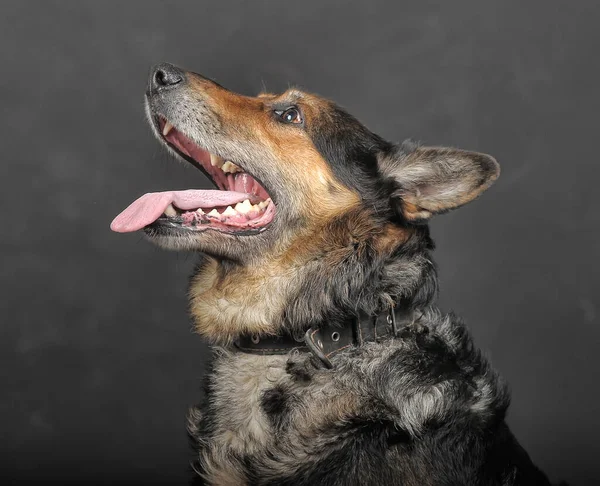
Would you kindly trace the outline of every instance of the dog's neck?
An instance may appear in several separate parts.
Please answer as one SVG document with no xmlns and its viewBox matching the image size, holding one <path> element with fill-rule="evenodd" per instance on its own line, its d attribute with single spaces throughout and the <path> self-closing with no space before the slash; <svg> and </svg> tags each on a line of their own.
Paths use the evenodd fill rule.
<svg viewBox="0 0 600 486">
<path fill-rule="evenodd" d="M 373 316 L 401 303 L 403 308 L 422 308 L 431 301 L 437 288 L 436 271 L 429 254 L 433 246 L 426 226 L 406 227 L 379 220 L 371 214 L 356 212 L 337 219 L 327 227 L 309 228 L 284 247 L 266 252 L 260 261 L 241 263 L 205 256 L 191 281 L 190 292 L 190 308 L 198 333 L 212 343 L 228 345 L 241 335 L 273 336 L 288 332 L 304 334 L 307 329 L 327 323 L 341 326 L 361 313 Z"/>
<path fill-rule="evenodd" d="M 308 329 L 303 336 L 296 332 L 283 331 L 275 336 L 241 335 L 235 340 L 233 349 L 242 353 L 258 355 L 278 355 L 287 354 L 293 350 L 298 352 L 311 354 L 315 362 L 327 368 L 333 368 L 332 358 L 336 355 L 353 346 L 361 346 L 369 342 L 378 342 L 401 335 L 408 326 L 413 326 L 422 316 L 424 312 L 408 307 L 391 307 L 375 315 L 369 315 L 362 312 L 338 326 L 326 321 Z"/>
<path fill-rule="evenodd" d="M 190 308 L 198 333 L 212 343 L 225 344 L 232 343 L 240 334 L 274 335 L 279 332 L 287 303 L 290 298 L 290 283 L 283 283 L 276 270 L 264 265 L 254 267 L 234 265 L 209 257 L 205 257 L 198 272 L 192 279 L 190 289 Z M 290 278 L 286 273 L 286 280 Z"/>
<path fill-rule="evenodd" d="M 436 289 L 435 271 L 428 257 L 416 259 L 412 255 L 405 258 L 396 257 L 374 283 L 370 281 L 353 281 L 352 268 L 347 276 L 331 274 L 331 286 L 321 282 L 310 272 L 315 270 L 311 265 L 282 267 L 280 262 L 273 262 L 269 265 L 251 266 L 232 265 L 207 256 L 191 281 L 190 296 L 190 308 L 198 333 L 213 344 L 232 344 L 240 335 L 275 336 L 287 333 L 302 337 L 309 328 L 319 328 L 326 324 L 342 327 L 361 313 L 372 316 L 382 313 L 395 306 L 407 310 L 426 307 Z M 415 282 L 426 282 L 419 289 Z"/>
</svg>

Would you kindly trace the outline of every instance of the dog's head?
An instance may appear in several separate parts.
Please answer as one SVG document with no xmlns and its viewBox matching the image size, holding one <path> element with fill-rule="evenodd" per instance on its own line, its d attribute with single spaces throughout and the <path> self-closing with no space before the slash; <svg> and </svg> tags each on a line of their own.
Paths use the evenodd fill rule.
<svg viewBox="0 0 600 486">
<path fill-rule="evenodd" d="M 270 305 L 267 318 L 293 319 L 290 299 L 297 299 L 300 291 L 307 292 L 306 286 L 327 296 L 318 312 L 300 311 L 299 320 L 328 314 L 326 301 L 335 307 L 339 289 L 328 294 L 328 289 L 343 286 L 346 299 L 357 301 L 356 289 L 365 288 L 363 280 L 383 279 L 378 273 L 403 246 L 426 249 L 428 237 L 423 225 L 432 215 L 459 207 L 481 194 L 499 175 L 498 163 L 489 155 L 448 148 L 422 147 L 408 142 L 397 146 L 382 139 L 332 102 L 293 88 L 279 95 L 263 94 L 253 98 L 236 94 L 197 74 L 183 71 L 169 64 L 162 64 L 152 69 L 146 93 L 147 114 L 157 137 L 171 152 L 201 169 L 213 182 L 217 190 L 168 192 L 144 195 L 114 220 L 111 228 L 119 233 L 144 229 L 149 238 L 165 248 L 197 250 L 213 258 L 196 281 L 197 290 L 192 297 L 202 294 L 206 286 L 227 293 L 231 272 L 237 272 L 237 286 L 249 295 L 259 292 L 267 280 L 279 283 L 272 289 L 287 296 Z M 329 277 L 345 275 L 351 271 L 356 284 L 333 282 Z M 380 269 L 366 268 L 364 259 L 381 262 Z M 243 330 L 272 331 L 263 321 L 263 327 L 244 326 Z M 220 297 L 235 307 L 235 292 Z"/>
</svg>

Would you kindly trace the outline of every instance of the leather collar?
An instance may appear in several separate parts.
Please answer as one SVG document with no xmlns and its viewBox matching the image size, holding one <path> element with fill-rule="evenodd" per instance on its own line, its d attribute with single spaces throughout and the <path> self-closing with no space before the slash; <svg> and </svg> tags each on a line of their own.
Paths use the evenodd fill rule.
<svg viewBox="0 0 600 486">
<path fill-rule="evenodd" d="M 367 342 L 376 342 L 388 338 L 397 336 L 400 329 L 413 322 L 415 318 L 413 310 L 397 309 L 391 307 L 386 311 L 374 316 L 361 313 L 342 327 L 325 324 L 321 326 L 311 328 L 302 336 L 289 333 L 273 336 L 264 337 L 256 335 L 241 335 L 234 343 L 235 348 L 242 352 L 251 354 L 266 355 L 286 354 L 293 350 L 311 353 L 316 357 L 328 368 L 333 368 L 330 358 L 343 351 L 353 346 L 360 346 Z"/>
</svg>

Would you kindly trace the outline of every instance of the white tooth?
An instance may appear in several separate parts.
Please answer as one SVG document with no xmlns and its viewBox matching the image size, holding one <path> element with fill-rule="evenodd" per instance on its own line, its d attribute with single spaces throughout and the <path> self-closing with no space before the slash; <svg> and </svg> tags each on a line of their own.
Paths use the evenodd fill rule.
<svg viewBox="0 0 600 486">
<path fill-rule="evenodd" d="M 216 209 L 212 209 L 208 214 L 208 216 L 217 217 L 221 216 L 220 215 L 219 213 Z"/>
<path fill-rule="evenodd" d="M 236 204 L 235 209 L 238 213 L 246 214 L 247 213 L 252 210 L 252 204 L 250 204 L 250 200 L 245 198 L 244 202 L 238 203 Z"/>
<path fill-rule="evenodd" d="M 258 204 L 258 205 L 261 210 L 263 210 L 267 205 L 268 204 L 264 201 L 263 201 Z"/>
<path fill-rule="evenodd" d="M 166 137 L 173 127 L 173 125 L 168 121 L 166 121 L 166 122 L 163 129 L 162 134 Z"/>
<path fill-rule="evenodd" d="M 247 214 L 252 209 L 252 205 L 251 205 L 249 200 L 247 199 L 242 202 L 243 203 L 238 203 L 235 208 L 239 213 L 243 214 Z"/>
<path fill-rule="evenodd" d="M 169 217 L 173 217 L 177 215 L 177 211 L 175 209 L 172 204 L 168 204 L 170 205 L 165 209 L 164 214 L 165 214 Z"/>
<path fill-rule="evenodd" d="M 223 159 L 220 157 L 216 155 L 212 154 L 210 154 L 210 159 L 212 167 L 213 166 L 221 167 L 223 164 Z"/>
<path fill-rule="evenodd" d="M 196 211 L 197 213 L 201 215 L 205 214 L 203 210 L 201 209 L 203 208 L 198 208 Z"/>
<path fill-rule="evenodd" d="M 224 212 L 223 211 L 222 215 L 228 217 L 237 215 L 237 211 L 235 210 L 230 206 L 228 206 Z"/>
</svg>

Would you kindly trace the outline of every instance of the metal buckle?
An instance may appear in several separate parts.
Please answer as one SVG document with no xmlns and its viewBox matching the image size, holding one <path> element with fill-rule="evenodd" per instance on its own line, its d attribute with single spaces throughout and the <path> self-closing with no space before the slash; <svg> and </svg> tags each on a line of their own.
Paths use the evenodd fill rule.
<svg viewBox="0 0 600 486">
<path fill-rule="evenodd" d="M 322 341 L 319 340 L 320 346 L 311 339 L 312 334 L 315 332 L 311 327 L 305 334 L 304 341 L 310 352 L 322 362 L 328 369 L 332 369 L 333 365 L 331 362 L 323 352 L 322 347 L 323 346 Z"/>
<path fill-rule="evenodd" d="M 389 315 L 391 319 L 392 330 L 395 337 L 397 336 L 399 331 L 398 329 L 394 308 L 394 306 L 391 306 L 389 311 Z"/>
</svg>

